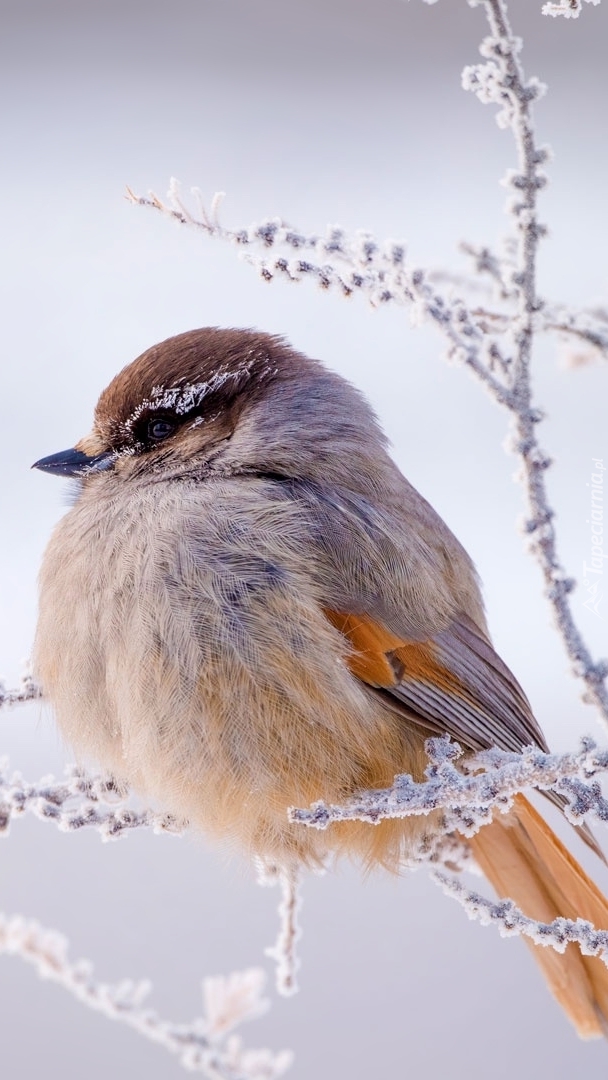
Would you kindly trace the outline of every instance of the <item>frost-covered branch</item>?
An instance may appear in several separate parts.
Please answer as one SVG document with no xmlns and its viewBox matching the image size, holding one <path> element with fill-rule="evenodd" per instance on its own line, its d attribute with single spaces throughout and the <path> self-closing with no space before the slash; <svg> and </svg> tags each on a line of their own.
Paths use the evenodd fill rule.
<svg viewBox="0 0 608 1080">
<path fill-rule="evenodd" d="M 599 308 L 593 311 L 574 311 L 563 305 L 557 305 L 553 308 L 546 306 L 543 312 L 545 329 L 556 332 L 566 338 L 574 338 L 592 349 L 603 358 L 608 359 L 608 310 Z"/>
<path fill-rule="evenodd" d="M 203 982 L 204 1015 L 188 1024 L 180 1024 L 162 1019 L 144 1003 L 151 990 L 150 982 L 126 980 L 113 985 L 96 981 L 91 964 L 86 959 L 73 962 L 68 957 L 66 940 L 57 932 L 43 928 L 36 921 L 0 915 L 0 952 L 17 956 L 34 966 L 40 977 L 56 982 L 83 1004 L 134 1029 L 138 1034 L 162 1046 L 176 1057 L 186 1069 L 203 1073 L 212 1080 L 274 1080 L 283 1074 L 291 1064 L 292 1056 L 287 1050 L 274 1054 L 268 1050 L 243 1050 L 239 1036 L 230 1033 L 242 1023 L 260 1016 L 268 1007 L 268 1001 L 262 996 L 266 974 L 260 969 L 251 969 L 224 977 L 207 978 Z"/>
<path fill-rule="evenodd" d="M 590 922 L 582 919 L 575 920 L 559 917 L 548 923 L 529 918 L 509 899 L 494 902 L 473 890 L 469 890 L 459 881 L 438 870 L 431 870 L 431 876 L 445 893 L 458 901 L 471 919 L 477 919 L 484 925 L 494 924 L 499 926 L 501 936 L 527 936 L 538 946 L 551 947 L 562 954 L 569 943 L 577 943 L 584 955 L 597 956 L 608 966 L 608 931 L 595 928 Z"/>
<path fill-rule="evenodd" d="M 178 821 L 170 815 L 147 809 L 137 810 L 131 805 L 129 792 L 111 777 L 100 775 L 89 775 L 80 767 L 70 765 L 62 782 L 48 776 L 33 784 L 26 782 L 19 773 L 9 774 L 7 761 L 0 761 L 0 836 L 7 833 L 12 819 L 29 812 L 40 819 L 53 822 L 64 832 L 78 831 L 83 828 L 95 828 L 105 840 L 115 839 L 137 828 L 151 828 L 155 833 L 165 832 L 182 833 L 188 823 Z"/>
<path fill-rule="evenodd" d="M 412 322 L 421 322 L 427 317 L 438 325 L 449 342 L 449 356 L 462 362 L 473 370 L 501 403 L 508 404 L 508 391 L 493 372 L 501 351 L 496 341 L 488 340 L 462 301 L 440 294 L 426 270 L 408 264 L 404 243 L 389 240 L 380 245 L 370 233 L 361 231 L 350 237 L 338 226 L 330 226 L 323 235 L 301 233 L 279 219 L 269 219 L 242 229 L 232 230 L 220 224 L 217 215 L 220 197 L 216 195 L 212 203 L 213 212 L 207 212 L 200 191 L 193 189 L 197 205 L 197 216 L 191 213 L 182 199 L 178 182 L 172 178 L 166 202 L 153 193 L 147 196 L 139 196 L 128 190 L 129 201 L 154 208 L 175 221 L 202 231 L 210 236 L 237 244 L 246 260 L 268 283 L 280 277 L 294 283 L 309 279 L 325 290 L 334 290 L 346 298 L 361 294 L 374 308 L 392 302 L 410 307 Z M 260 252 L 277 251 L 272 257 Z"/>
<path fill-rule="evenodd" d="M 398 776 L 390 789 L 362 792 L 337 807 L 318 802 L 309 809 L 292 809 L 289 815 L 292 822 L 323 829 L 338 821 L 361 820 L 373 825 L 383 820 L 442 811 L 443 828 L 440 834 L 424 841 L 412 862 L 427 865 L 444 888 L 486 921 L 497 921 L 514 933 L 537 934 L 544 945 L 576 940 L 586 951 L 595 944 L 600 955 L 607 942 L 590 924 L 559 919 L 547 927 L 524 916 L 510 901 L 494 904 L 435 870 L 440 866 L 462 869 L 468 866 L 470 857 L 464 837 L 471 836 L 492 819 L 493 812 L 508 812 L 517 793 L 528 787 L 554 791 L 564 798 L 566 815 L 573 824 L 580 824 L 588 817 L 608 823 L 608 804 L 597 778 L 608 771 L 608 750 L 600 750 L 591 739 L 584 739 L 578 754 L 547 754 L 532 746 L 520 754 L 493 749 L 463 759 L 460 747 L 446 738 L 432 738 L 426 744 L 429 761 L 424 782 L 416 782 L 409 776 Z M 226 1080 L 260 1080 L 281 1075 L 291 1059 L 285 1052 L 274 1058 L 268 1051 L 244 1052 L 233 1037 L 222 1048 L 217 1043 L 233 1026 L 259 1011 L 254 992 L 263 976 L 257 971 L 204 982 L 207 1019 L 187 1026 L 165 1022 L 141 1006 L 148 985 L 126 981 L 114 987 L 96 983 L 89 963 L 70 964 L 63 938 L 21 918 L 8 919 L 0 915 L 0 952 L 12 952 L 33 963 L 42 976 L 55 979 L 85 1004 L 127 1024 L 175 1053 L 183 1065 Z M 135 828 L 153 827 L 158 831 L 178 831 L 176 822 L 149 811 L 134 812 L 127 804 L 128 793 L 106 777 L 91 777 L 73 767 L 63 783 L 47 778 L 33 785 L 3 771 L 0 775 L 0 814 L 5 834 L 11 819 L 29 811 L 67 831 L 87 826 L 97 829 L 103 839 L 116 838 Z M 277 941 L 267 952 L 277 963 L 277 990 L 285 995 L 296 992 L 299 895 L 299 870 L 265 865 L 260 867 L 260 882 L 281 885 L 280 926 Z"/>
<path fill-rule="evenodd" d="M 32 676 L 29 672 L 25 672 L 20 681 L 20 685 L 15 689 L 9 689 L 0 679 L 0 709 L 30 702 L 42 698 L 42 691 L 35 683 Z"/>
<path fill-rule="evenodd" d="M 531 546 L 542 568 L 548 597 L 575 673 L 586 685 L 585 699 L 594 702 L 608 724 L 608 664 L 604 661 L 594 662 L 573 616 L 568 596 L 576 583 L 565 574 L 559 561 L 553 511 L 549 504 L 545 475 L 551 461 L 539 443 L 536 430 L 543 413 L 533 403 L 530 367 L 537 315 L 544 305 L 536 291 L 536 259 L 538 243 L 547 230 L 537 220 L 537 195 L 547 182 L 541 167 L 548 159 L 547 149 L 536 145 L 530 106 L 544 90 L 537 79 L 525 80 L 519 60 L 521 42 L 512 35 L 504 0 L 482 0 L 493 35 L 482 44 L 481 53 L 490 59 L 487 64 L 464 70 L 463 85 L 475 90 L 482 101 L 491 101 L 502 106 L 497 118 L 500 126 L 509 126 L 514 134 L 519 160 L 519 172 L 509 174 L 507 183 L 515 191 L 508 205 L 514 220 L 517 243 L 516 270 L 512 278 L 516 291 L 516 311 L 512 329 L 514 348 L 511 389 L 515 433 L 514 448 L 520 459 L 529 510 L 525 531 L 531 538 Z"/>
<path fill-rule="evenodd" d="M 283 996 L 291 996 L 298 992 L 297 973 L 300 965 L 297 953 L 297 943 L 301 936 L 301 929 L 298 920 L 299 912 L 301 908 L 301 898 L 299 888 L 302 875 L 300 869 L 295 864 L 287 868 L 261 861 L 258 864 L 258 884 L 265 886 L 279 885 L 281 892 L 281 900 L 279 906 L 279 930 L 275 944 L 265 950 L 267 956 L 274 960 L 276 965 L 276 990 Z"/>
<path fill-rule="evenodd" d="M 463 74 L 463 86 L 476 92 L 481 102 L 499 105 L 497 120 L 500 126 L 510 128 L 514 136 L 519 160 L 518 171 L 508 173 L 506 184 L 513 192 L 507 206 L 514 223 L 514 268 L 510 276 L 514 288 L 515 308 L 508 333 L 513 342 L 513 361 L 509 375 L 510 400 L 508 404 L 514 423 L 513 449 L 519 458 L 528 505 L 528 517 L 524 527 L 543 573 L 547 595 L 574 671 L 585 683 L 585 700 L 593 702 L 608 724 L 608 664 L 604 661 L 594 661 L 574 618 L 569 598 L 575 582 L 567 576 L 559 561 L 553 511 L 549 503 L 544 473 L 552 462 L 538 441 L 537 428 L 544 415 L 533 402 L 530 369 L 534 337 L 541 325 L 539 316 L 545 305 L 538 295 L 536 285 L 536 258 L 539 241 L 546 231 L 537 216 L 537 197 L 547 180 L 541 166 L 549 159 L 548 149 L 536 143 L 530 106 L 545 90 L 537 79 L 526 80 L 519 60 L 521 43 L 511 32 L 504 0 L 482 0 L 491 29 L 491 36 L 482 43 L 481 50 L 488 63 L 466 68 Z M 491 269 L 497 275 L 499 270 L 495 264 Z"/>
<path fill-rule="evenodd" d="M 530 746 L 520 754 L 493 749 L 462 759 L 459 745 L 441 737 L 427 740 L 428 764 L 425 781 L 417 782 L 407 775 L 399 776 L 390 788 L 363 792 L 336 806 L 318 802 L 311 809 L 293 808 L 288 812 L 291 821 L 322 829 L 335 821 L 360 820 L 375 824 L 384 819 L 425 814 L 441 809 L 453 816 L 449 826 L 469 835 L 490 819 L 493 807 L 507 812 L 515 794 L 526 788 L 555 791 L 566 798 L 566 814 L 573 824 L 580 824 L 586 816 L 608 823 L 608 803 L 594 777 L 608 771 L 608 750 L 600 749 L 590 737 L 583 740 L 579 753 L 551 754 Z M 27 782 L 17 773 L 10 775 L 5 762 L 0 769 L 0 834 L 7 834 L 12 820 L 29 812 L 67 832 L 92 827 L 104 841 L 118 838 L 140 827 L 181 836 L 188 824 L 149 809 L 135 810 L 130 803 L 130 794 L 110 777 L 87 774 L 81 767 L 70 766 L 63 782 L 47 776 L 36 783 Z M 258 878 L 261 884 L 281 884 L 283 897 L 280 910 L 283 918 L 281 934 L 293 944 L 297 939 L 297 872 L 262 866 Z"/>
<path fill-rule="evenodd" d="M 608 313 L 601 309 L 594 311 L 573 311 L 562 305 L 551 307 L 545 305 L 538 321 L 538 332 L 553 332 L 566 341 L 570 342 L 567 358 L 570 366 L 594 360 L 599 356 L 608 360 Z M 498 334 L 507 333 L 511 323 L 511 316 L 509 312 L 490 308 L 477 302 L 472 308 L 471 312 L 477 324 L 484 333 Z M 435 270 L 433 280 L 451 281 L 472 291 L 471 287 L 475 282 L 463 282 L 462 277 Z M 580 347 L 575 349 L 574 344 Z"/>
<path fill-rule="evenodd" d="M 580 824 L 587 817 L 608 823 L 608 803 L 594 778 L 608 771 L 608 750 L 599 748 L 591 738 L 583 739 L 579 753 L 549 754 L 531 746 L 520 754 L 493 749 L 464 757 L 458 744 L 443 738 L 431 738 L 425 743 L 429 760 L 424 781 L 417 782 L 407 775 L 398 776 L 390 788 L 362 792 L 336 806 L 318 802 L 311 808 L 290 808 L 289 817 L 293 822 L 323 829 L 335 821 L 362 820 L 376 825 L 380 820 L 445 811 L 447 832 L 455 828 L 468 836 L 491 819 L 492 809 L 509 810 L 514 794 L 526 788 L 555 791 L 566 798 L 566 815 L 573 824 Z M 0 835 L 7 834 L 12 820 L 29 812 L 67 832 L 91 827 L 105 840 L 115 839 L 141 827 L 180 835 L 188 824 L 148 809 L 134 810 L 129 801 L 129 793 L 106 776 L 89 776 L 80 767 L 71 766 L 62 782 L 48 776 L 36 783 L 27 782 L 18 774 L 9 775 L 6 763 L 0 770 Z M 264 865 L 259 866 L 258 880 L 262 884 L 280 884 L 282 890 L 280 939 L 289 942 L 292 982 L 296 968 L 294 947 L 297 940 L 298 870 Z"/>
<path fill-rule="evenodd" d="M 285 1052 L 274 1057 L 267 1051 L 241 1051 L 240 1040 L 232 1038 L 220 1053 L 213 1040 L 219 1035 L 224 1038 L 230 1028 L 249 1017 L 247 1008 L 241 1017 L 237 1007 L 243 1009 L 264 976 L 259 970 L 204 980 L 207 1023 L 181 1027 L 159 1021 L 157 1016 L 139 1009 L 143 984 L 124 983 L 115 988 L 93 983 L 90 964 L 70 965 L 66 958 L 66 945 L 61 936 L 20 918 L 7 919 L 0 914 L 0 953 L 6 950 L 34 963 L 40 975 L 54 978 L 85 1004 L 127 1024 L 177 1054 L 185 1067 L 205 1071 L 208 1076 L 228 1080 L 270 1080 L 283 1074 L 292 1057 Z M 171 815 L 151 810 L 137 810 L 132 807 L 130 792 L 107 775 L 89 775 L 80 767 L 70 765 L 62 782 L 48 776 L 35 783 L 27 783 L 18 772 L 11 775 L 5 761 L 0 763 L 0 837 L 8 835 L 12 821 L 30 812 L 40 820 L 54 824 L 63 832 L 75 832 L 82 828 L 93 828 L 105 840 L 119 839 L 138 828 L 151 828 L 154 833 L 183 834 L 188 823 L 175 820 Z M 277 942 L 266 952 L 276 963 L 276 987 L 282 995 L 291 995 L 297 992 L 296 973 L 299 966 L 296 947 L 300 934 L 297 917 L 300 904 L 298 870 L 264 866 L 264 883 L 281 886 L 280 927 Z M 259 999 L 257 1011 L 267 1004 Z"/>
<path fill-rule="evenodd" d="M 460 746 L 445 739 L 434 738 L 427 741 L 426 748 L 430 763 L 426 770 L 426 781 L 416 782 L 408 775 L 397 776 L 389 789 L 361 792 L 339 806 L 317 802 L 308 809 L 291 809 L 289 815 L 293 822 L 324 830 L 337 822 L 358 820 L 374 825 L 384 820 L 441 811 L 443 831 L 424 840 L 411 859 L 411 865 L 426 865 L 431 877 L 451 896 L 460 902 L 470 918 L 478 918 L 483 924 L 496 923 L 504 935 L 525 935 L 539 945 L 552 947 L 562 953 L 569 942 L 578 944 L 585 955 L 598 955 L 608 967 L 608 930 L 598 929 L 586 920 L 558 917 L 549 924 L 528 917 L 509 898 L 494 902 L 465 886 L 446 871 L 477 870 L 463 836 L 471 837 L 491 821 L 495 812 L 506 813 L 511 809 L 515 795 L 530 787 L 543 791 L 553 791 L 562 797 L 565 814 L 572 824 L 580 825 L 589 817 L 608 824 L 608 802 L 596 777 L 608 772 L 608 749 L 600 750 L 591 739 L 584 739 L 578 754 L 547 754 L 532 746 L 519 754 L 492 749 L 463 760 Z"/>
<path fill-rule="evenodd" d="M 608 801 L 604 798 L 599 782 L 592 779 L 608 771 L 608 750 L 600 750 L 591 739 L 583 740 L 579 753 L 549 754 L 531 746 L 519 754 L 493 749 L 463 759 L 459 745 L 442 738 L 427 739 L 426 748 L 430 763 L 426 770 L 426 780 L 417 783 L 408 775 L 397 776 L 391 788 L 361 792 L 339 805 L 316 802 L 309 808 L 290 808 L 289 816 L 292 822 L 323 830 L 335 822 L 359 820 L 374 824 L 384 820 L 443 811 L 446 833 L 456 830 L 469 837 L 491 820 L 493 811 L 506 812 L 511 808 L 514 796 L 526 788 L 555 791 L 566 799 L 565 814 L 573 824 L 581 824 L 587 816 L 608 823 Z"/>
<path fill-rule="evenodd" d="M 566 18 L 577 18 L 582 10 L 582 6 L 583 0 L 558 0 L 558 3 L 550 2 L 545 3 L 542 8 L 542 13 L 553 17 L 562 16 Z M 599 4 L 601 0 L 586 0 L 586 2 L 595 5 Z"/>
</svg>

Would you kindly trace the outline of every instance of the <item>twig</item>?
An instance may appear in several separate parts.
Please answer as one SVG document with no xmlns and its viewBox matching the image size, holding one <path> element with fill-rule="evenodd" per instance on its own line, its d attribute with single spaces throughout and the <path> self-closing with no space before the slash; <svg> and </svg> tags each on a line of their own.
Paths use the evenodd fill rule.
<svg viewBox="0 0 608 1080">
<path fill-rule="evenodd" d="M 547 330 L 556 332 L 567 337 L 575 337 L 595 349 L 599 355 L 608 358 L 608 312 L 604 310 L 574 312 L 562 305 L 544 309 L 544 325 Z"/>
<path fill-rule="evenodd" d="M 0 679 L 0 708 L 14 706 L 20 704 L 25 704 L 32 701 L 41 699 L 43 695 L 41 689 L 35 683 L 30 673 L 26 671 L 23 675 L 19 686 L 15 689 L 7 689 L 4 683 Z"/>
<path fill-rule="evenodd" d="M 51 777 L 46 777 L 33 784 L 25 782 L 19 773 L 9 776 L 7 761 L 0 761 L 0 836 L 8 833 L 12 819 L 29 812 L 41 820 L 54 822 L 61 831 L 68 832 L 89 828 L 97 830 L 105 841 L 116 839 L 137 828 L 150 828 L 156 833 L 167 832 L 179 835 L 186 829 L 188 823 L 178 821 L 169 814 L 156 812 L 149 809 L 137 810 L 129 805 L 130 793 L 111 777 L 100 775 L 89 776 L 81 767 L 68 766 L 65 781 L 58 781 Z"/>
<path fill-rule="evenodd" d="M 553 512 L 549 504 L 544 473 L 552 462 L 539 443 L 535 429 L 543 414 L 533 404 L 530 374 L 531 353 L 538 312 L 543 306 L 536 292 L 536 257 L 539 240 L 547 230 L 537 222 L 537 194 L 547 181 L 539 166 L 547 160 L 547 151 L 536 146 L 530 106 L 543 90 L 537 80 L 525 80 L 518 56 L 521 44 L 513 35 L 509 24 L 504 0 L 483 0 L 493 36 L 482 45 L 482 53 L 492 58 L 489 64 L 471 75 L 492 99 L 502 104 L 504 119 L 514 133 L 521 170 L 508 178 L 516 194 L 510 206 L 515 222 L 518 241 L 516 272 L 513 279 L 517 292 L 517 315 L 514 328 L 514 351 L 512 374 L 512 410 L 515 421 L 515 450 L 520 458 L 529 511 L 525 531 L 532 538 L 531 547 L 542 569 L 548 598 L 575 674 L 586 686 L 585 701 L 594 703 L 608 725 L 608 662 L 594 661 L 573 616 L 568 596 L 576 584 L 566 574 L 559 560 Z M 488 69 L 493 65 L 498 73 L 490 76 Z"/>
<path fill-rule="evenodd" d="M 267 1050 L 245 1051 L 236 1035 L 225 1038 L 234 1027 L 265 1012 L 269 1003 L 262 997 L 265 975 L 260 969 L 252 969 L 229 976 L 203 980 L 203 997 L 206 1004 L 205 1016 L 185 1025 L 162 1019 L 153 1011 L 143 1006 L 151 990 L 150 982 L 126 980 L 114 985 L 96 982 L 90 961 L 71 962 L 68 957 L 66 940 L 55 931 L 44 929 L 36 921 L 0 915 L 0 952 L 17 956 L 34 966 L 39 976 L 56 982 L 83 1004 L 113 1020 L 119 1021 L 172 1053 L 185 1068 L 203 1073 L 212 1080 L 274 1080 L 283 1074 L 291 1064 L 292 1056 L 287 1050 L 275 1055 Z"/>
<path fill-rule="evenodd" d="M 562 16 L 566 18 L 578 18 L 582 8 L 582 0 L 558 0 L 558 3 L 549 2 L 545 3 L 542 8 L 542 13 L 553 17 Z M 595 4 L 599 3 L 599 0 L 586 0 Z"/>
<path fill-rule="evenodd" d="M 279 914 L 279 931 L 274 945 L 267 948 L 264 953 L 276 963 L 276 991 L 283 996 L 291 996 L 298 992 L 297 973 L 300 965 L 297 953 L 297 944 L 301 936 L 301 930 L 298 920 L 301 904 L 300 888 L 301 872 L 297 866 L 282 867 L 260 861 L 257 866 L 258 872 L 257 876 L 258 884 L 265 886 L 279 885 L 281 892 L 281 899 L 278 910 Z"/>
<path fill-rule="evenodd" d="M 475 891 L 469 890 L 458 881 L 440 871 L 432 870 L 431 877 L 447 895 L 457 900 L 471 919 L 478 919 L 483 925 L 496 924 L 502 936 L 527 936 L 538 946 L 551 947 L 562 954 L 569 943 L 577 943 L 584 955 L 597 956 L 608 966 L 608 930 L 596 929 L 590 922 L 580 919 L 572 920 L 560 916 L 548 924 L 528 917 L 509 899 L 493 902 Z"/>
<path fill-rule="evenodd" d="M 406 260 L 405 246 L 400 242 L 388 241 L 382 246 L 368 233 L 361 232 L 350 238 L 338 226 L 330 226 L 324 236 L 303 234 L 279 219 L 270 219 L 239 230 L 227 229 L 209 215 L 198 189 L 193 189 L 198 201 L 198 217 L 192 214 L 182 199 L 178 182 L 172 178 L 165 203 L 153 191 L 147 196 L 138 196 L 129 189 L 127 196 L 131 202 L 157 210 L 181 224 L 204 231 L 207 235 L 234 243 L 240 247 L 244 258 L 268 283 L 280 276 L 293 283 L 306 279 L 313 280 L 324 290 L 337 289 L 342 296 L 363 295 L 374 308 L 391 302 L 410 305 L 413 322 L 429 318 L 439 326 L 449 343 L 448 355 L 470 367 L 502 404 L 509 405 L 509 392 L 493 372 L 500 347 L 496 341 L 489 342 L 461 300 L 447 298 L 433 286 L 431 277 L 423 269 L 410 266 Z M 253 254 L 259 249 L 278 249 L 279 254 L 273 258 Z M 297 258 L 286 252 L 298 252 Z"/>
<path fill-rule="evenodd" d="M 455 765 L 461 754 L 460 746 L 445 739 L 428 739 L 425 747 L 430 761 L 424 782 L 415 782 L 410 775 L 398 775 L 390 788 L 360 793 L 338 805 L 316 802 L 309 809 L 291 808 L 288 815 L 292 822 L 323 830 L 335 822 L 359 820 L 377 825 L 382 820 L 424 815 L 440 810 L 444 812 L 444 831 L 449 834 L 453 829 L 469 837 L 492 820 L 493 811 L 504 813 L 511 808 L 514 795 L 527 788 L 556 791 L 567 799 L 566 815 L 573 824 L 581 824 L 586 817 L 608 823 L 608 804 L 597 781 L 589 782 L 593 778 L 608 771 L 608 750 L 599 750 L 591 739 L 584 739 L 578 754 L 547 754 L 531 746 L 520 754 L 495 750 L 482 752 Z"/>
</svg>

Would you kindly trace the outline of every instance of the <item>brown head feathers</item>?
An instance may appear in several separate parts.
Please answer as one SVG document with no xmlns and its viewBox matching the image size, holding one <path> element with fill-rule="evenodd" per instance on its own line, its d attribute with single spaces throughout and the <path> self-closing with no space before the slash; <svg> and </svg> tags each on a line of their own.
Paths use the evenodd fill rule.
<svg viewBox="0 0 608 1080">
<path fill-rule="evenodd" d="M 386 441 L 367 402 L 356 388 L 315 361 L 295 351 L 282 337 L 251 330 L 208 328 L 189 331 L 152 346 L 119 373 L 102 393 L 96 407 L 93 431 L 77 444 L 76 450 L 90 456 L 109 455 L 121 476 L 150 475 L 157 463 L 175 473 L 211 468 L 226 475 L 238 472 L 273 472 L 290 477 L 313 478 L 340 465 L 335 455 L 352 454 L 352 476 L 373 481 L 374 469 L 369 466 L 368 451 L 385 448 Z"/>
<path fill-rule="evenodd" d="M 294 352 L 280 337 L 251 330 L 224 329 L 210 327 L 179 334 L 151 347 L 119 372 L 100 396 L 95 412 L 95 429 L 112 447 L 122 448 L 142 434 L 143 424 L 152 417 L 172 416 L 176 421 L 200 420 L 233 404 L 244 390 L 249 399 L 273 381 L 279 380 L 287 365 L 313 363 Z"/>
</svg>

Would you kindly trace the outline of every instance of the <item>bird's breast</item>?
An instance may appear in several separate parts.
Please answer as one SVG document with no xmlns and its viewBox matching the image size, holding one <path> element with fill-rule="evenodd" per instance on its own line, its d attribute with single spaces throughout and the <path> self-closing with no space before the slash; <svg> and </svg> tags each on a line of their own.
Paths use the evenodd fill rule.
<svg viewBox="0 0 608 1080">
<path fill-rule="evenodd" d="M 236 499 L 232 485 L 157 485 L 96 499 L 85 494 L 59 524 L 45 553 L 40 580 L 40 611 L 35 650 L 36 673 L 55 710 L 62 733 L 82 758 L 95 760 L 174 813 L 251 850 L 285 856 L 286 851 L 311 859 L 319 858 L 330 837 L 287 824 L 286 810 L 289 805 L 306 805 L 319 798 L 337 802 L 358 788 L 390 784 L 395 773 L 421 764 L 421 743 L 374 700 L 345 664 L 349 643 L 323 615 L 318 579 L 302 558 L 302 537 L 307 532 L 297 508 L 286 501 L 273 505 L 258 491 Z M 369 828 L 363 828 L 367 847 L 372 842 Z M 358 827 L 347 826 L 354 841 Z"/>
</svg>

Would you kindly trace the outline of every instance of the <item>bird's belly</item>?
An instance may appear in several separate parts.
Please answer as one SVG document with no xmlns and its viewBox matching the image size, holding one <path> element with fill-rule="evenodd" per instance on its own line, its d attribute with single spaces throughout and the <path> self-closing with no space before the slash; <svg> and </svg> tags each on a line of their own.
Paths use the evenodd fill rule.
<svg viewBox="0 0 608 1080">
<path fill-rule="evenodd" d="M 326 619 L 317 598 L 302 580 L 292 580 L 277 558 L 265 560 L 272 571 L 265 572 L 260 560 L 195 558 L 175 532 L 164 544 L 140 534 L 136 521 L 120 523 L 121 535 L 95 549 L 82 544 L 82 525 L 71 512 L 63 519 L 46 552 L 41 574 L 41 603 L 35 653 L 36 672 L 56 712 L 61 731 L 82 759 L 96 761 L 165 809 L 209 833 L 269 858 L 320 861 L 333 846 L 356 852 L 368 860 L 394 863 L 421 827 L 415 819 L 374 826 L 350 823 L 321 832 L 288 823 L 287 808 L 316 801 L 341 802 L 357 789 L 390 785 L 396 772 L 421 772 L 424 760 L 422 738 L 387 711 L 347 669 L 345 639 Z"/>
</svg>

